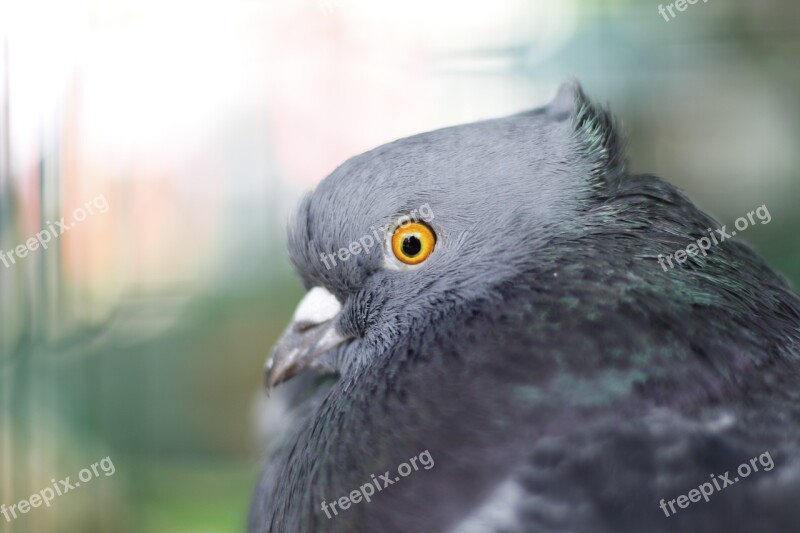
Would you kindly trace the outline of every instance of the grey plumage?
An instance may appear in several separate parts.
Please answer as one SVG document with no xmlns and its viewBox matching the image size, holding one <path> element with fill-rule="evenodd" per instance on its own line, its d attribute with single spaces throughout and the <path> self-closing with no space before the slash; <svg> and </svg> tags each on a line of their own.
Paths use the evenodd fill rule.
<svg viewBox="0 0 800 533">
<path fill-rule="evenodd" d="M 582 532 L 657 531 L 788 531 L 800 521 L 800 449 L 800 300 L 789 284 L 745 244 L 729 240 L 665 273 L 656 260 L 658 254 L 671 253 L 719 226 L 672 186 L 656 177 L 628 173 L 621 141 L 610 114 L 588 101 L 577 84 L 568 84 L 549 106 L 519 115 L 430 132 L 391 143 L 351 159 L 336 170 L 300 205 L 289 232 L 289 253 L 306 288 L 325 287 L 343 305 L 332 326 L 344 341 L 314 362 L 338 376 L 307 392 L 302 417 L 271 460 L 254 494 L 249 524 L 250 532 L 359 531 L 578 531 Z M 387 249 L 383 245 L 327 268 L 319 256 L 342 248 L 424 204 L 430 205 L 437 246 L 428 260 L 415 269 L 387 268 Z M 667 518 L 658 505 L 767 450 L 776 466 Z M 437 466 L 412 475 L 330 519 L 320 510 L 320 502 L 334 500 L 428 448 Z M 488 512 L 503 506 L 502 516 Z"/>
</svg>

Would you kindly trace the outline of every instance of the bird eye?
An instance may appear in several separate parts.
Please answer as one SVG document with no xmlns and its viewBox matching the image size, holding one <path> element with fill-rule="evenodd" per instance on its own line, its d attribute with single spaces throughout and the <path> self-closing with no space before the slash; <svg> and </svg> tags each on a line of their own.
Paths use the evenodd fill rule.
<svg viewBox="0 0 800 533">
<path fill-rule="evenodd" d="M 394 233 L 391 240 L 392 250 L 396 258 L 405 264 L 414 265 L 421 263 L 428 258 L 433 251 L 436 242 L 436 238 L 432 230 L 425 224 L 415 222 L 411 222 L 402 225 L 397 228 Z"/>
</svg>

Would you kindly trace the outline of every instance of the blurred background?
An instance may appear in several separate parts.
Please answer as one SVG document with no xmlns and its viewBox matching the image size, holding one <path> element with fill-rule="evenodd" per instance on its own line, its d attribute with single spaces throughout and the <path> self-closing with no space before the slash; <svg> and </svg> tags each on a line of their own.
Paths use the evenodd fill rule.
<svg viewBox="0 0 800 533">
<path fill-rule="evenodd" d="M 0 530 L 15 532 L 242 532 L 249 495 L 260 468 L 261 449 L 255 423 L 264 360 L 302 293 L 283 250 L 284 224 L 298 198 L 349 157 L 396 138 L 439 127 L 518 112 L 545 104 L 562 80 L 577 77 L 592 98 L 611 105 L 625 126 L 633 171 L 656 173 L 681 186 L 698 204 L 727 224 L 765 203 L 773 219 L 740 235 L 797 283 L 800 279 L 800 98 L 800 5 L 794 0 L 697 2 L 668 22 L 658 11 L 658 0 L 403 0 L 157 0 L 4 0 L 0 5 L 0 250 L 8 253 L 64 217 L 71 228 L 47 245 L 0 266 L 0 503 L 10 505 L 108 456 L 116 470 L 10 522 L 0 517 Z"/>
</svg>

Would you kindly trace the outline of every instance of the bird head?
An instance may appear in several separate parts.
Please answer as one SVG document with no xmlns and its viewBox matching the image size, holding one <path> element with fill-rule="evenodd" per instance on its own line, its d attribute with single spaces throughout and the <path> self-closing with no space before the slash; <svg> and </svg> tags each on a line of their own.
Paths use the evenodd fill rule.
<svg viewBox="0 0 800 533">
<path fill-rule="evenodd" d="M 555 237 L 583 230 L 581 215 L 601 196 L 606 178 L 624 167 L 619 142 L 609 115 L 589 102 L 577 83 L 569 83 L 544 107 L 505 118 L 447 128 L 395 141 L 353 158 L 341 165 L 301 202 L 288 229 L 288 249 L 296 269 L 308 291 L 267 363 L 267 385 L 274 386 L 310 366 L 340 373 L 350 372 L 399 343 L 410 343 L 436 319 L 458 311 L 476 301 L 492 297 L 492 289 L 553 252 L 547 248 Z"/>
</svg>

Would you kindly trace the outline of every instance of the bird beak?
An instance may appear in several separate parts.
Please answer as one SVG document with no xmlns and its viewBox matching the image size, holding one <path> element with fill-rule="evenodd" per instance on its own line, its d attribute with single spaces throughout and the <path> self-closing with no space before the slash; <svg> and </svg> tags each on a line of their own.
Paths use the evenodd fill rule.
<svg viewBox="0 0 800 533">
<path fill-rule="evenodd" d="M 308 292 L 299 304 L 291 322 L 279 340 L 266 364 L 265 382 L 268 389 L 289 379 L 305 368 L 311 366 L 326 352 L 348 340 L 349 339 L 336 331 L 335 324 L 342 307 L 336 297 L 322 287 L 315 287 Z"/>
</svg>

